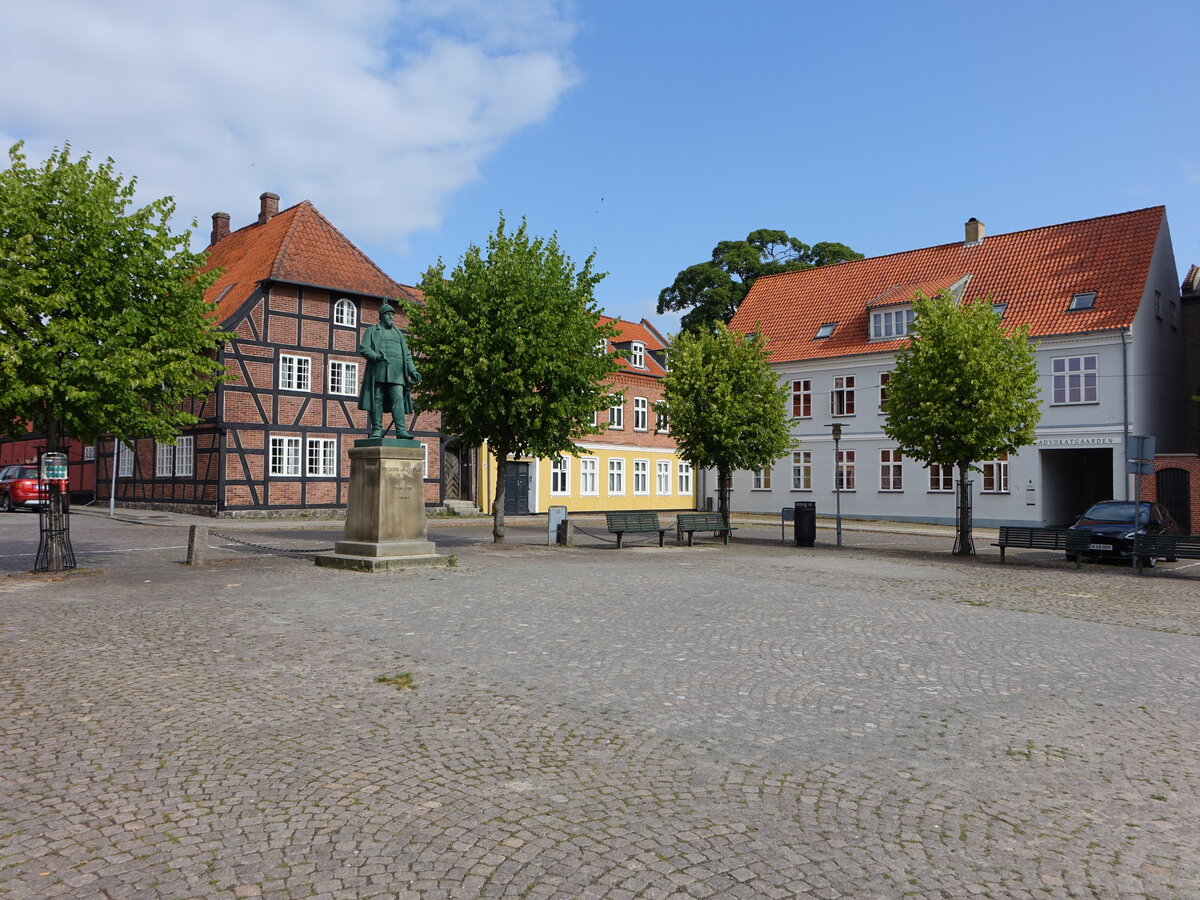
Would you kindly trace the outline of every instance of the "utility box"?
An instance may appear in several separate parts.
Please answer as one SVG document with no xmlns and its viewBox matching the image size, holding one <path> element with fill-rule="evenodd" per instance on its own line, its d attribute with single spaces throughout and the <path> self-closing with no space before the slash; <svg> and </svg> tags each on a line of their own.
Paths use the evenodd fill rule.
<svg viewBox="0 0 1200 900">
<path fill-rule="evenodd" d="M 553 546 L 560 542 L 560 536 L 562 529 L 562 525 L 567 521 L 568 507 L 559 505 L 548 506 L 548 546 Z"/>
<path fill-rule="evenodd" d="M 811 501 L 797 501 L 794 505 L 794 520 L 795 544 L 799 547 L 813 547 L 815 543 L 816 527 L 816 503 Z"/>
</svg>

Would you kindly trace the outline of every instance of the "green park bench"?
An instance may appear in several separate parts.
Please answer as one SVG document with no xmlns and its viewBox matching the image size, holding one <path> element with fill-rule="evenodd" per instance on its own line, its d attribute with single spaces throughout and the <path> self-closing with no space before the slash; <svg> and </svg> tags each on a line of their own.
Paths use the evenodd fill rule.
<svg viewBox="0 0 1200 900">
<path fill-rule="evenodd" d="M 1001 561 L 1005 563 L 1005 549 L 1011 547 L 1029 549 L 1060 550 L 1075 562 L 1077 569 L 1081 566 L 1082 552 L 1086 550 L 1092 537 L 1084 532 L 1077 532 L 1064 528 L 1018 527 L 1003 526 L 999 528 L 999 540 L 992 545 L 1000 548 Z"/>
<path fill-rule="evenodd" d="M 664 546 L 666 526 L 660 525 L 657 513 L 653 511 L 627 511 L 623 512 L 606 512 L 607 530 L 617 536 L 617 548 L 621 549 L 623 536 L 627 533 L 647 533 L 658 532 L 660 548 Z"/>
<path fill-rule="evenodd" d="M 1134 537 L 1133 551 L 1134 565 L 1139 574 L 1144 573 L 1144 560 L 1162 558 L 1168 561 L 1175 561 L 1179 559 L 1200 559 L 1200 535 L 1143 534 L 1139 534 Z"/>
<path fill-rule="evenodd" d="M 715 536 L 720 535 L 723 539 L 723 543 L 727 545 L 732 528 L 727 524 L 720 513 L 708 512 L 697 512 L 693 513 L 678 513 L 676 521 L 677 538 L 682 543 L 684 534 L 687 534 L 687 542 L 689 547 L 693 546 L 694 532 L 712 532 Z"/>
</svg>

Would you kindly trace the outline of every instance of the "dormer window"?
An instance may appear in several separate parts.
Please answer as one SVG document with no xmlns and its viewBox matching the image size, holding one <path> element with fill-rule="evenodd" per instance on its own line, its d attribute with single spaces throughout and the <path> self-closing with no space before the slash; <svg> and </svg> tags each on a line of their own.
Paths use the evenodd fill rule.
<svg viewBox="0 0 1200 900">
<path fill-rule="evenodd" d="M 339 326 L 354 327 L 357 325 L 357 310 L 353 302 L 347 298 L 338 298 L 334 306 L 334 324 Z"/>
<path fill-rule="evenodd" d="M 597 342 L 595 349 L 596 353 L 600 355 L 608 354 L 608 343 L 606 339 L 602 339 Z"/>
<path fill-rule="evenodd" d="M 1075 293 L 1072 297 L 1069 304 L 1068 311 L 1075 311 L 1093 309 L 1097 294 L 1095 291 Z"/>
<path fill-rule="evenodd" d="M 1008 306 L 1008 302 L 996 302 L 992 304 L 992 311 L 999 319 L 1003 319 L 1005 315 Z"/>
<path fill-rule="evenodd" d="M 871 311 L 870 340 L 890 340 L 905 336 L 911 332 L 915 315 L 911 306 L 905 306 Z"/>
<path fill-rule="evenodd" d="M 821 324 L 815 335 L 814 339 L 822 339 L 830 337 L 835 331 L 837 323 L 835 322 Z"/>
<path fill-rule="evenodd" d="M 629 362 L 632 367 L 641 369 L 645 369 L 645 353 L 646 349 L 644 343 L 635 341 L 631 343 Z"/>
</svg>

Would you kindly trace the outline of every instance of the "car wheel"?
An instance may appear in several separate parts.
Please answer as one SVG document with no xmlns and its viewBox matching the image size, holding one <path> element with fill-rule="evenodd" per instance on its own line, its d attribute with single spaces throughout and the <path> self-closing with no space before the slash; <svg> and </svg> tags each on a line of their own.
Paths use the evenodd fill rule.
<svg viewBox="0 0 1200 900">
<path fill-rule="evenodd" d="M 15 512 L 16 508 L 12 503 L 8 494 L 5 494 L 0 500 L 0 512 Z"/>
<path fill-rule="evenodd" d="M 1154 568 L 1157 564 L 1157 557 L 1144 557 L 1141 561 L 1143 566 L 1149 568 Z"/>
</svg>

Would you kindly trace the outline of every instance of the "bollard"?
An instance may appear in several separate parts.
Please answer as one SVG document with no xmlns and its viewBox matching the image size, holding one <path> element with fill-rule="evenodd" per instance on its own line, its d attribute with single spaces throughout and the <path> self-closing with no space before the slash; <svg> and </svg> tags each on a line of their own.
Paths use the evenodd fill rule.
<svg viewBox="0 0 1200 900">
<path fill-rule="evenodd" d="M 208 543 L 208 528 L 204 526 L 190 525 L 187 560 L 187 565 L 199 566 L 204 564 Z"/>
</svg>

